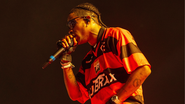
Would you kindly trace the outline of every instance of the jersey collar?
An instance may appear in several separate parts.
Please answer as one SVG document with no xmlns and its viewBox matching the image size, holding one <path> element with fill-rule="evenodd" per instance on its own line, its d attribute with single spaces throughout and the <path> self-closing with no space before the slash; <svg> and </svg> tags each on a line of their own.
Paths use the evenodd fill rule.
<svg viewBox="0 0 185 104">
<path fill-rule="evenodd" d="M 95 49 L 97 46 L 97 45 L 102 38 L 104 32 L 106 28 L 102 26 L 99 31 L 97 38 L 97 41 L 95 45 L 93 46 L 92 47 L 93 51 L 95 51 Z"/>
</svg>

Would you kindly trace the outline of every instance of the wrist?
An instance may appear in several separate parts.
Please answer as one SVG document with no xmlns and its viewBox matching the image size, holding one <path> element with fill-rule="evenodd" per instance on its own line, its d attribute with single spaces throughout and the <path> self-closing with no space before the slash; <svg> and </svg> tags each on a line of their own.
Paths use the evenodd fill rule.
<svg viewBox="0 0 185 104">
<path fill-rule="evenodd" d="M 70 62 L 66 62 L 68 63 L 61 63 L 62 66 L 60 67 L 63 69 L 70 68 L 70 67 L 74 68 L 74 65 Z"/>
</svg>

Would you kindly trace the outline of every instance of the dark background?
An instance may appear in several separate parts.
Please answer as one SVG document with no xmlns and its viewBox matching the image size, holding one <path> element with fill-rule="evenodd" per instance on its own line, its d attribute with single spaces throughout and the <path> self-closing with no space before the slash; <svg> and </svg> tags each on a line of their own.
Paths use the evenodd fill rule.
<svg viewBox="0 0 185 104">
<path fill-rule="evenodd" d="M 55 42 L 67 35 L 68 29 L 66 26 L 66 20 L 70 9 L 79 4 L 85 2 L 91 2 L 99 9 L 102 14 L 102 19 L 105 24 L 112 27 L 118 26 L 126 29 L 130 31 L 134 37 L 138 45 L 149 61 L 152 66 L 152 73 L 148 78 L 143 85 L 145 101 L 146 104 L 183 104 L 184 96 L 184 10 L 184 4 L 183 0 L 105 0 L 30 0 L 0 0 L 0 52 L 0 104 L 80 104 L 77 102 L 71 101 L 67 93 L 63 80 L 63 73 L 58 60 L 54 62 L 45 69 L 41 68 L 43 64 L 49 57 L 52 54 L 56 51 L 56 46 Z M 74 72 L 77 73 L 81 61 L 90 47 L 88 44 L 77 46 L 76 52 L 73 53 L 73 62 L 75 65 Z M 90 104 L 89 100 L 86 104 Z"/>
</svg>

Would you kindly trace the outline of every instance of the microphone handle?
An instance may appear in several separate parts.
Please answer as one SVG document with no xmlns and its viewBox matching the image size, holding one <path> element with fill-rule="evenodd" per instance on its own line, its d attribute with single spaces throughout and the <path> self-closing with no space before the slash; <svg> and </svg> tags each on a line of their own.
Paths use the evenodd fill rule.
<svg viewBox="0 0 185 104">
<path fill-rule="evenodd" d="M 49 60 L 45 63 L 44 64 L 42 68 L 43 69 L 44 69 L 50 64 L 63 54 L 66 50 L 69 50 L 62 47 L 62 42 L 60 39 L 58 42 L 57 40 L 57 45 L 59 49 L 60 50 L 56 50 L 58 51 L 53 55 L 50 56 Z M 71 38 L 71 43 L 69 44 L 70 48 L 69 46 L 70 49 L 73 45 L 73 38 Z"/>
<path fill-rule="evenodd" d="M 65 52 L 65 49 L 64 48 L 60 48 L 55 54 L 50 56 L 49 60 L 45 63 L 44 64 L 42 68 L 43 69 L 44 69 L 50 64 L 54 61 L 64 52 Z"/>
</svg>

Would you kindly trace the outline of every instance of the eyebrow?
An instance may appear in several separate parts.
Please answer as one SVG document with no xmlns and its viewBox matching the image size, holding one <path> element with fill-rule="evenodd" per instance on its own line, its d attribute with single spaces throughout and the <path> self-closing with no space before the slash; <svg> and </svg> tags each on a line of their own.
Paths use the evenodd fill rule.
<svg viewBox="0 0 185 104">
<path fill-rule="evenodd" d="M 81 18 L 80 17 L 76 17 L 67 21 L 68 22 L 77 18 Z"/>
</svg>

